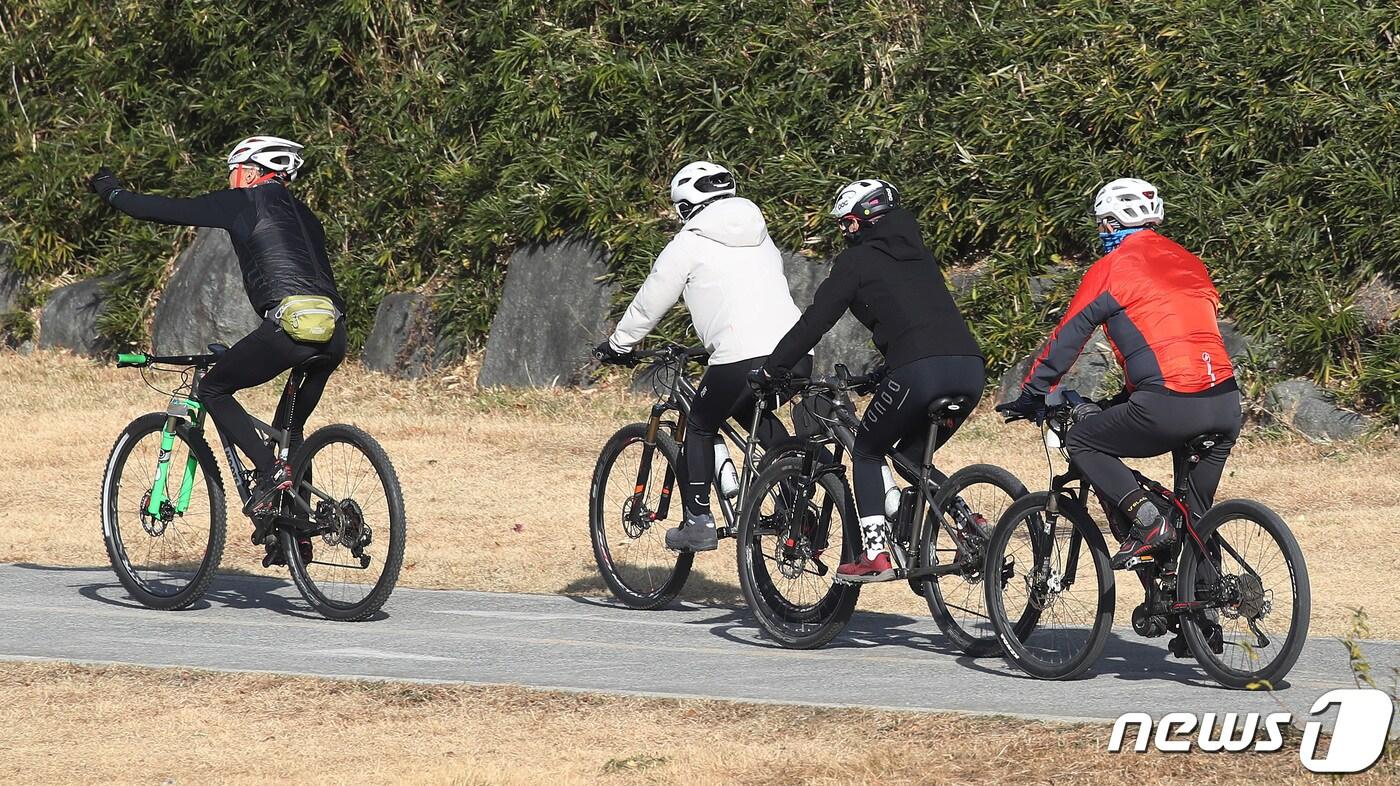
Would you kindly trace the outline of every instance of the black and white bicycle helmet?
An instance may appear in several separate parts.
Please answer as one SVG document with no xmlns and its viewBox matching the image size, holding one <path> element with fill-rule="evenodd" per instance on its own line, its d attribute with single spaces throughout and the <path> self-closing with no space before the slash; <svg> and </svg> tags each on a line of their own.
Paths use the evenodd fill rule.
<svg viewBox="0 0 1400 786">
<path fill-rule="evenodd" d="M 673 177 L 670 187 L 670 198 L 681 220 L 686 221 L 695 215 L 701 208 L 714 200 L 735 195 L 737 191 L 735 181 L 729 170 L 722 166 L 708 161 L 696 161 L 685 166 Z"/>
<path fill-rule="evenodd" d="M 240 141 L 227 156 L 227 166 L 231 170 L 240 165 L 250 163 L 256 164 L 267 170 L 284 176 L 289 180 L 294 180 L 304 161 L 299 154 L 304 146 L 281 138 L 270 136 L 253 136 Z"/>
</svg>

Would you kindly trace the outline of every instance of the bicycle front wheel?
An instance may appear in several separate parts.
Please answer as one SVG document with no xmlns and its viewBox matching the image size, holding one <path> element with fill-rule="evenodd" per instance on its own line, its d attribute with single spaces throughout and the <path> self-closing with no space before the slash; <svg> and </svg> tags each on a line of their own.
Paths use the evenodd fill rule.
<svg viewBox="0 0 1400 786">
<path fill-rule="evenodd" d="M 1007 660 L 1030 675 L 1043 679 L 1069 679 L 1080 675 L 1095 662 L 1105 645 L 1113 621 L 1115 582 L 1103 537 L 1081 506 L 1060 496 L 1055 513 L 1046 508 L 1052 499 L 1047 491 L 1025 495 L 1007 510 L 993 531 L 986 553 L 987 572 L 999 574 L 999 580 L 985 581 L 986 605 Z M 1034 615 L 1034 628 L 1025 635 L 1018 629 L 1029 615 Z"/>
<path fill-rule="evenodd" d="M 312 509 L 310 530 L 279 527 L 280 544 L 298 591 L 314 610 L 328 619 L 347 621 L 367 620 L 381 609 L 395 586 L 403 561 L 406 533 L 404 504 L 399 480 L 387 454 L 374 438 L 355 426 L 337 424 L 321 428 L 307 438 L 294 457 L 292 490 Z"/>
<path fill-rule="evenodd" d="M 664 540 L 668 522 L 680 523 L 683 519 L 682 502 L 673 492 L 682 488 L 679 448 L 670 435 L 657 433 L 655 448 L 646 446 L 647 423 L 633 423 L 622 428 L 607 442 L 597 462 L 590 489 L 589 525 L 595 559 L 604 582 L 615 597 L 630 608 L 655 609 L 666 607 L 685 585 L 695 554 L 668 551 Z"/>
<path fill-rule="evenodd" d="M 1183 636 L 1201 667 L 1216 681 L 1230 688 L 1246 688 L 1254 684 L 1275 687 L 1295 664 L 1304 645 L 1310 621 L 1310 585 L 1303 554 L 1291 532 L 1279 516 L 1263 504 L 1248 500 L 1229 500 L 1211 508 L 1196 527 L 1197 541 L 1188 534 L 1178 575 L 1178 602 L 1188 610 L 1180 617 Z"/>
<path fill-rule="evenodd" d="M 836 565 L 853 559 L 856 539 L 845 536 L 855 530 L 849 490 L 840 474 L 824 473 L 814 481 L 802 476 L 803 457 L 789 454 L 773 462 L 755 479 L 740 518 L 737 549 L 738 569 L 742 591 L 763 632 L 786 648 L 807 649 L 823 646 L 840 633 L 850 619 L 859 596 L 860 585 L 834 583 Z M 799 493 L 803 483 L 812 485 L 809 493 Z M 795 518 L 797 535 L 789 540 Z"/>
<path fill-rule="evenodd" d="M 1007 470 L 986 464 L 966 467 L 956 472 L 940 487 L 926 518 L 919 555 L 919 566 L 939 571 L 922 582 L 923 592 L 934 620 L 947 638 L 968 656 L 977 657 L 996 655 L 1002 650 L 985 604 L 986 592 L 982 585 L 987 541 L 995 524 L 1015 501 L 1027 493 L 1023 484 Z M 1018 638 L 1023 639 L 1035 622 L 1034 610 L 1027 608 L 1019 614 L 1015 627 Z"/>
<path fill-rule="evenodd" d="M 132 598 L 146 607 L 172 611 L 188 607 L 203 596 L 221 559 L 226 537 L 225 497 L 217 463 L 204 437 L 183 421 L 177 421 L 174 446 L 169 454 L 163 456 L 163 431 L 169 416 L 163 413 L 149 413 L 130 423 L 116 440 L 107 463 L 101 491 L 101 506 L 104 543 L 115 574 Z M 163 457 L 166 462 L 166 476 L 157 494 L 158 466 Z M 155 514 L 149 511 L 153 495 L 165 500 Z M 181 488 L 187 488 L 189 496 L 182 499 Z"/>
</svg>

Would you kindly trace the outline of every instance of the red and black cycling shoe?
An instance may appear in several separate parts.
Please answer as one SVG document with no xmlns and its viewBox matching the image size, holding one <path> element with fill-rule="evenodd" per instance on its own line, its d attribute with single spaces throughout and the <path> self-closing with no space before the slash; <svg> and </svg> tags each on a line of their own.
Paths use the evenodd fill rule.
<svg viewBox="0 0 1400 786">
<path fill-rule="evenodd" d="M 1160 516 L 1148 527 L 1134 526 L 1116 554 L 1111 558 L 1111 565 L 1114 570 L 1130 569 L 1153 562 L 1155 554 L 1171 547 L 1177 540 L 1176 530 L 1165 517 Z"/>
<path fill-rule="evenodd" d="M 841 564 L 837 570 L 837 580 L 858 583 L 886 581 L 895 578 L 895 572 L 888 553 L 882 551 L 871 560 L 863 550 L 854 562 Z"/>
<path fill-rule="evenodd" d="M 276 460 L 272 471 L 265 475 L 260 475 L 255 479 L 251 489 L 249 500 L 243 508 L 243 514 L 253 516 L 270 511 L 282 492 L 288 490 L 292 483 L 290 466 L 286 461 Z"/>
</svg>

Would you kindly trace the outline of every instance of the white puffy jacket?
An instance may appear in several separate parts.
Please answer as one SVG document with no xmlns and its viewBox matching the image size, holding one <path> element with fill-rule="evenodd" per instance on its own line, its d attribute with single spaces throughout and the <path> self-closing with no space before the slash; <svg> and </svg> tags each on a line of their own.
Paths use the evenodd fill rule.
<svg viewBox="0 0 1400 786">
<path fill-rule="evenodd" d="M 683 296 L 699 338 L 710 354 L 710 364 L 725 364 L 768 355 L 801 315 L 791 296 L 779 252 L 767 232 L 766 223 L 758 207 L 748 199 L 734 197 L 718 200 L 695 215 L 657 257 L 652 269 L 610 338 L 614 350 L 628 352 L 655 327 L 667 311 Z"/>
</svg>

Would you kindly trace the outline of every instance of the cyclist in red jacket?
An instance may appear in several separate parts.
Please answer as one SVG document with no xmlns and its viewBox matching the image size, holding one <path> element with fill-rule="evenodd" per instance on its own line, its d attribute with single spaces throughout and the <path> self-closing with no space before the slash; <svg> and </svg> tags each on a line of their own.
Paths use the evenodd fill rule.
<svg viewBox="0 0 1400 786">
<path fill-rule="evenodd" d="M 999 411 L 1033 417 L 1043 413 L 1045 395 L 1069 369 L 1096 327 L 1102 325 L 1126 378 L 1125 398 L 1120 395 L 1099 415 L 1080 422 L 1068 435 L 1066 445 L 1072 461 L 1106 501 L 1115 503 L 1132 528 L 1112 562 L 1116 570 L 1150 561 L 1152 553 L 1174 544 L 1178 534 L 1141 488 L 1119 457 L 1150 457 L 1173 451 L 1176 473 L 1189 472 L 1196 497 L 1190 501 L 1198 515 L 1211 505 L 1227 457 L 1239 433 L 1241 417 L 1240 394 L 1217 322 L 1218 294 L 1201 259 L 1153 229 L 1165 218 L 1160 191 L 1142 179 L 1124 178 L 1105 184 L 1096 197 L 1094 211 L 1106 254 L 1089 268 L 1065 315 L 1036 356 L 1017 399 L 997 406 Z M 1185 467 L 1185 442 L 1206 433 L 1222 433 L 1226 437 L 1194 467 Z"/>
</svg>

